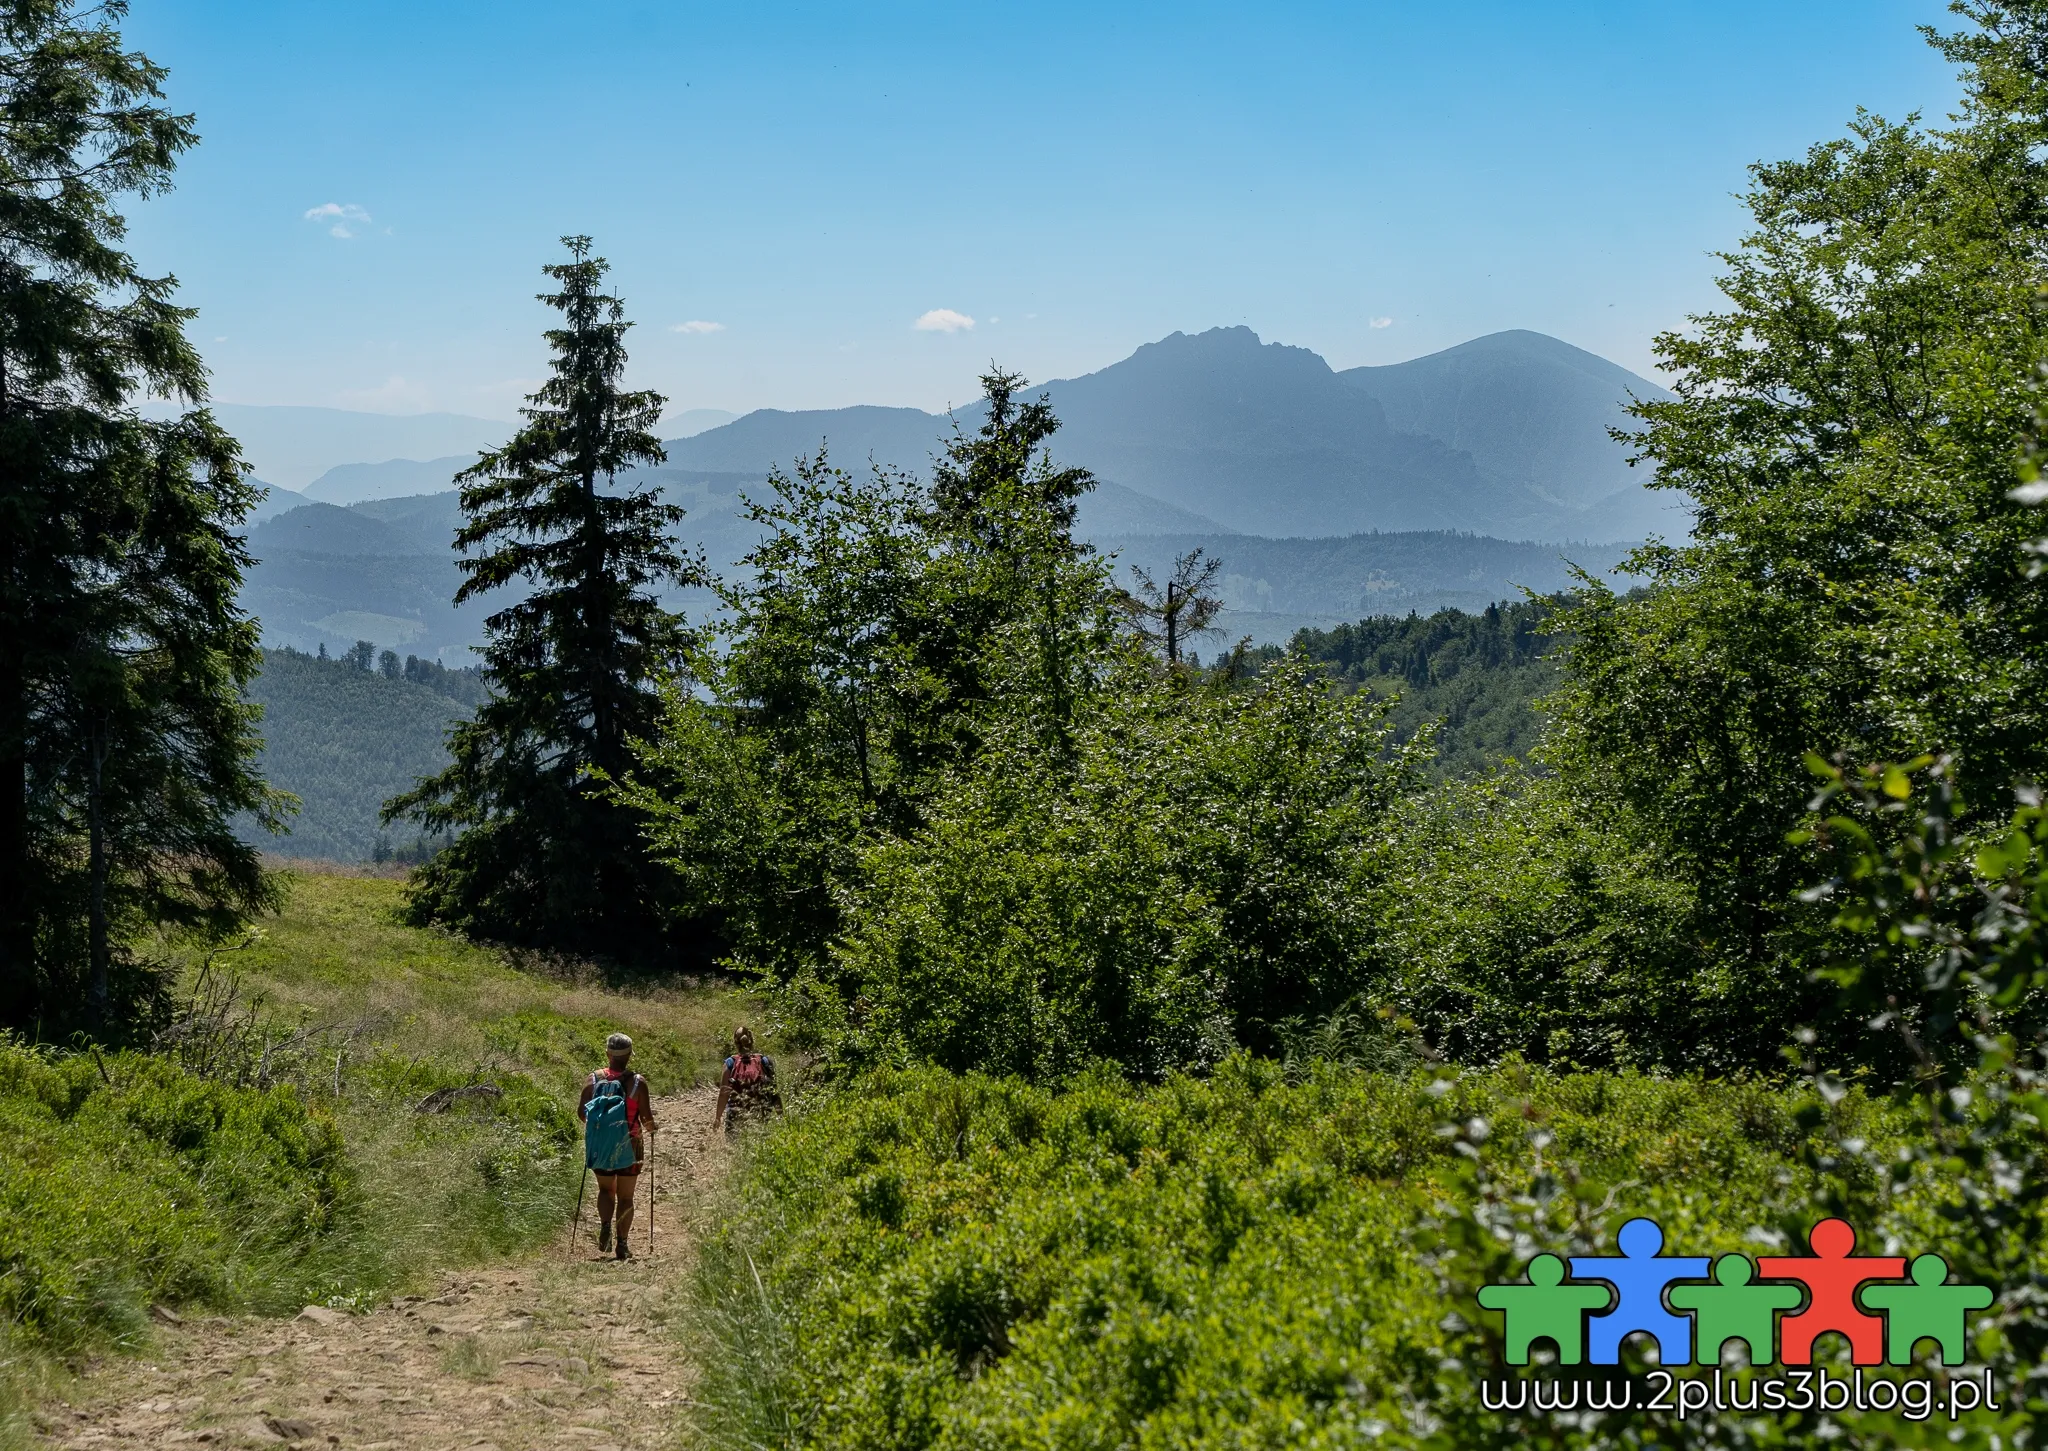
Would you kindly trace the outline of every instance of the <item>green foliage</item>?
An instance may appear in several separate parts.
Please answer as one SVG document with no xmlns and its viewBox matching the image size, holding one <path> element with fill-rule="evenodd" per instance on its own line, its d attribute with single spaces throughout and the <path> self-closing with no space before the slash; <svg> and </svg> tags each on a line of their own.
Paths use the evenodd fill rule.
<svg viewBox="0 0 2048 1451">
<path fill-rule="evenodd" d="M 1093 483 L 1084 471 L 1056 467 L 1045 444 L 1058 425 L 1043 401 L 1017 402 L 1021 379 L 997 371 L 981 379 L 992 404 L 977 434 L 956 436 L 929 486 L 878 471 L 865 482 L 832 468 L 823 453 L 769 479 L 775 497 L 747 502 L 747 518 L 763 532 L 739 582 L 725 587 L 728 649 L 695 660 L 696 679 L 670 690 L 659 734 L 639 752 L 640 776 L 620 796 L 645 817 L 654 853 L 674 870 L 687 908 L 718 924 L 734 960 L 785 980 L 817 965 L 842 924 L 842 903 L 864 847 L 917 830 L 926 800 L 1000 732 L 1007 747 L 1048 747 L 1057 758 L 1098 685 L 1114 630 L 1104 569 L 1071 535 L 1075 498 Z"/>
<path fill-rule="evenodd" d="M 484 657 L 494 696 L 450 735 L 451 765 L 386 804 L 384 819 L 412 816 L 429 832 L 458 834 L 453 845 L 417 872 L 410 901 L 416 921 L 446 923 L 491 937 L 634 959 L 659 955 L 667 944 L 659 874 L 647 869 L 633 819 L 601 783 L 627 774 L 630 741 L 652 732 L 657 702 L 652 681 L 677 663 L 687 639 L 680 618 L 659 607 L 654 588 L 699 582 L 700 567 L 680 554 L 669 538 L 684 512 L 645 487 L 620 486 L 619 475 L 665 458 L 651 431 L 664 402 L 658 393 L 623 391 L 625 320 L 621 300 L 600 290 L 608 264 L 589 255 L 589 238 L 564 238 L 572 260 L 543 268 L 561 289 L 540 299 L 563 314 L 563 326 L 548 332 L 554 374 L 529 401 L 524 428 L 459 476 L 466 521 L 456 537 L 465 576 L 456 604 L 524 582 L 531 590 L 490 617 Z"/>
<path fill-rule="evenodd" d="M 856 1082 L 758 1142 L 705 1247 L 699 1272 L 702 1428 L 710 1444 L 821 1448 L 1391 1445 L 1453 1447 L 1713 1443 L 1724 1421 L 1496 1416 L 1480 1409 L 1476 1380 L 1499 1373 L 1498 1321 L 1475 1306 L 1478 1285 L 1514 1275 L 1534 1248 L 1587 1253 L 1637 1213 L 1657 1218 L 1674 1245 L 1785 1243 L 1825 1204 L 1913 1243 L 1941 1243 L 1940 1192 L 1926 1184 L 1901 1197 L 1838 1146 L 1853 1140 L 1879 1161 L 1902 1145 L 1902 1116 L 1853 1092 L 1596 1073 L 1557 1075 L 1517 1066 L 1451 1079 L 1314 1070 L 1292 1085 L 1276 1066 L 1236 1057 L 1207 1081 L 1178 1077 L 1138 1094 L 1105 1076 L 1058 1091 L 928 1069 Z M 1797 1421 L 1757 1433 L 1766 1443 L 1884 1446 L 1912 1433 L 1893 1418 L 1850 1416 L 1825 1429 Z M 2010 1241 L 2036 1264 L 2042 1248 Z"/>
<path fill-rule="evenodd" d="M 832 468 L 822 453 L 770 478 L 773 498 L 746 501 L 746 517 L 764 531 L 763 542 L 745 559 L 745 583 L 724 586 L 731 648 L 698 659 L 704 693 L 672 690 L 657 744 L 642 753 L 643 773 L 662 784 L 632 797 L 650 818 L 654 847 L 677 871 L 696 913 L 716 921 L 749 961 L 785 974 L 818 949 L 838 925 L 830 884 L 846 877 L 854 844 L 868 822 L 900 825 L 912 819 L 932 761 L 947 752 L 938 684 L 920 670 L 915 651 L 929 607 L 922 578 L 928 545 L 916 529 L 917 495 L 912 485 L 879 472 L 864 482 Z"/>
<path fill-rule="evenodd" d="M 1771 1059 L 1783 1042 L 1785 1024 L 1813 1002 L 1813 994 L 1762 997 L 1753 983 L 1729 981 L 1701 968 L 1691 887 L 1665 871 L 1653 838 L 1621 820 L 1592 818 L 1559 780 L 1516 771 L 1446 786 L 1406 804 L 1382 854 L 1371 906 L 1378 930 L 1377 974 L 1366 992 L 1414 1020 L 1433 1049 L 1455 1063 L 1485 1064 L 1512 1054 L 1555 1065 L 1670 1067 L 1723 1071 Z"/>
<path fill-rule="evenodd" d="M 118 945 L 129 931 L 160 922 L 223 932 L 269 899 L 256 855 L 230 828 L 238 811 L 274 824 L 281 804 L 254 773 L 253 713 L 240 696 L 258 661 L 255 629 L 235 600 L 248 557 L 235 527 L 255 501 L 233 443 L 202 409 L 165 422 L 138 418 L 132 405 L 149 396 L 195 405 L 206 396 L 205 369 L 183 332 L 192 311 L 172 304 L 170 279 L 147 277 L 121 248 L 126 226 L 115 201 L 166 190 L 178 156 L 196 141 L 190 118 L 161 106 L 162 68 L 120 45 L 125 3 L 11 0 L 0 7 L 0 225 L 10 241 L 0 268 L 0 881 L 0 1024 L 55 1033 L 72 1024 L 115 1033 L 136 1004 L 115 1002 L 123 983 L 146 995 L 147 975 L 123 972 Z"/>
<path fill-rule="evenodd" d="M 1809 752 L 1866 760 L 1950 753 L 1965 798 L 1980 803 L 2048 770 L 2048 697 L 2040 688 L 2048 643 L 2048 598 L 2026 575 L 2027 511 L 2009 497 L 2044 355 L 2036 293 L 2048 212 L 2048 178 L 2036 155 L 2043 132 L 2041 14 L 2033 5 L 1963 8 L 1982 28 L 1944 48 L 1966 63 L 1964 111 L 1947 131 L 1859 116 L 1848 137 L 1815 147 L 1801 159 L 1757 167 L 1747 200 L 1756 228 L 1725 260 L 1728 307 L 1658 341 L 1677 396 L 1639 406 L 1639 445 L 1665 488 L 1685 490 L 1698 509 L 1691 540 L 1643 549 L 1632 564 L 1653 587 L 1625 601 L 1588 581 L 1548 759 L 1572 779 L 1590 814 L 1623 809 L 1655 836 L 1664 870 L 1694 891 L 1702 975 L 1716 970 L 1772 998 L 1783 997 L 1830 935 L 1826 912 L 1795 897 L 1809 867 L 1788 836 L 1806 815 Z M 1864 1040 L 1855 1022 L 1821 1025 L 1824 1041 L 1848 1053 Z"/>
<path fill-rule="evenodd" d="M 150 1304 L 277 1315 L 313 1302 L 359 1310 L 437 1268 L 528 1249 L 558 1229 L 574 1203 L 580 1160 L 572 1104 L 583 1076 L 600 1061 L 607 1031 L 630 1030 L 659 1092 L 705 1079 L 724 1033 L 760 1006 L 724 989 L 620 995 L 512 966 L 499 952 L 395 921 L 403 885 L 386 879 L 295 874 L 283 910 L 244 951 L 213 954 L 217 971 L 238 970 L 242 989 L 230 1012 L 182 1007 L 163 1052 L 55 1053 L 0 1036 L 0 1435 L 7 1431 L 9 1383 L 19 1367 L 30 1381 L 50 1356 L 141 1344 Z M 459 1096 L 441 1113 L 415 1111 L 436 1091 L 481 1087 L 495 1094 Z"/>
<path fill-rule="evenodd" d="M 288 1258 L 316 1249 L 355 1196 L 354 1178 L 333 1119 L 311 1111 L 292 1088 L 238 1089 L 189 1075 L 164 1060 L 137 1054 L 53 1058 L 0 1040 L 0 1302 L 0 1321 L 53 1349 L 70 1350 L 104 1337 L 132 1338 L 149 1302 L 245 1303 L 249 1293 L 282 1289 L 272 1277 Z"/>
<path fill-rule="evenodd" d="M 484 693 L 476 671 L 448 670 L 431 661 L 408 658 L 396 678 L 287 649 L 264 651 L 263 670 L 248 683 L 248 697 L 263 708 L 261 769 L 273 787 L 296 796 L 300 804 L 279 850 L 301 857 L 348 862 L 368 861 L 391 839 L 378 823 L 382 802 L 446 766 L 448 728 L 467 717 Z"/>
<path fill-rule="evenodd" d="M 1830 809 L 1807 835 L 1834 854 L 1838 873 L 1811 896 L 1838 904 L 1835 922 L 1861 949 L 1840 954 L 1823 970 L 1852 1014 L 1903 1063 L 1916 1092 L 1907 1097 L 1922 1132 L 1888 1164 L 1863 1145 L 1846 1146 L 1888 1178 L 1896 1193 L 1928 1188 L 1941 1193 L 1955 1268 L 1998 1291 L 1977 1347 L 2027 1415 L 2048 1412 L 2048 1222 L 2048 970 L 2048 817 L 2037 790 L 2027 787 L 2007 822 L 1969 834 L 1956 829 L 1965 816 L 1945 760 L 1879 765 L 1855 772 L 1813 761 L 1826 783 L 1819 806 Z"/>
<path fill-rule="evenodd" d="M 948 1065 L 1049 1077 L 1104 1058 L 1143 1078 L 1218 1060 L 1236 1042 L 1271 1050 L 1281 1021 L 1327 1011 L 1354 991 L 1372 946 L 1364 895 L 1376 837 L 1425 746 L 1389 755 L 1383 706 L 1362 695 L 1333 699 L 1308 667 L 1283 663 L 1245 691 L 1208 691 L 1130 664 L 1076 727 L 1065 750 L 1001 735 L 927 806 L 923 831 L 879 843 L 865 855 L 845 934 L 826 971 L 827 1003 L 855 1002 L 849 1017 L 827 1024 L 851 1057 L 922 1057 Z"/>
<path fill-rule="evenodd" d="M 574 1123 L 565 1101 L 517 1073 L 464 1069 L 381 1053 L 352 1069 L 348 1098 L 335 1100 L 316 1082 L 252 1087 L 186 1071 L 169 1058 L 133 1053 L 55 1057 L 0 1040 L 0 1336 L 19 1348 L 63 1352 L 139 1342 L 150 1304 L 187 1304 L 222 1310 L 286 1313 L 310 1302 L 361 1309 L 427 1265 L 477 1258 L 523 1246 L 557 1225 L 574 1186 Z M 480 1082 L 497 1087 L 500 1097 L 464 1102 L 445 1115 L 415 1115 L 413 1105 L 428 1092 Z"/>
<path fill-rule="evenodd" d="M 1558 687 L 1562 676 L 1552 655 L 1562 643 L 1552 624 L 1559 601 L 1546 599 L 1491 604 L 1476 614 L 1443 608 L 1428 616 L 1376 616 L 1330 629 L 1298 631 L 1288 649 L 1325 667 L 1335 680 L 1394 701 L 1390 717 L 1397 741 L 1407 742 L 1427 725 L 1434 724 L 1435 772 L 1444 777 L 1472 776 L 1512 759 L 1527 760 L 1538 743 L 1544 724 L 1539 701 Z"/>
</svg>

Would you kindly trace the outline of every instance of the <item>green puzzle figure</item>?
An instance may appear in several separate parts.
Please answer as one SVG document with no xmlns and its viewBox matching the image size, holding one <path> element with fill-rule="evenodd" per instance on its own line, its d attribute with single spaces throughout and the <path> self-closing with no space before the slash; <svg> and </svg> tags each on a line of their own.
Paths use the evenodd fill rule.
<svg viewBox="0 0 2048 1451">
<path fill-rule="evenodd" d="M 1529 1364 L 1532 1341 L 1546 1337 L 1556 1343 L 1560 1365 L 1576 1365 L 1582 1362 L 1584 1314 L 1589 1310 L 1605 1308 L 1611 1295 L 1606 1285 L 1562 1285 L 1565 1266 L 1559 1257 L 1547 1253 L 1536 1256 L 1527 1266 L 1528 1285 L 1489 1285 L 1481 1288 L 1477 1299 L 1483 1307 L 1503 1311 L 1507 1363 L 1520 1366 Z"/>
<path fill-rule="evenodd" d="M 1914 1345 L 1923 1338 L 1937 1341 L 1944 1366 L 1957 1366 L 1965 1360 L 1964 1312 L 1988 1307 L 1995 1296 L 1987 1286 L 1945 1284 L 1949 1269 L 1940 1255 L 1922 1254 L 1910 1266 L 1911 1285 L 1877 1285 L 1865 1288 L 1862 1297 L 1867 1308 L 1887 1311 L 1887 1358 L 1895 1367 L 1911 1364 Z"/>
<path fill-rule="evenodd" d="M 1752 1366 L 1770 1365 L 1776 1358 L 1775 1311 L 1796 1308 L 1804 1296 L 1797 1284 L 1752 1284 L 1753 1265 L 1745 1255 L 1722 1255 L 1714 1266 L 1714 1283 L 1673 1284 L 1667 1295 L 1673 1309 L 1695 1311 L 1696 1358 L 1701 1365 L 1718 1364 L 1727 1340 L 1743 1340 Z"/>
</svg>

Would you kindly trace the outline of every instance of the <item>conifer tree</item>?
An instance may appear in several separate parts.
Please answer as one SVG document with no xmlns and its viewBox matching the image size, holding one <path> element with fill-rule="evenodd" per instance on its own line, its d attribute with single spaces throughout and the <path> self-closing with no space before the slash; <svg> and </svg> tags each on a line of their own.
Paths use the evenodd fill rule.
<svg viewBox="0 0 2048 1451">
<path fill-rule="evenodd" d="M 197 141 L 191 118 L 162 106 L 163 69 L 121 45 L 121 1 L 0 0 L 0 1025 L 57 1035 L 73 1025 L 113 1030 L 149 989 L 121 949 L 133 927 L 163 922 L 223 932 L 269 898 L 258 856 L 229 829 L 237 812 L 275 825 L 281 802 L 255 774 L 255 713 L 241 691 L 260 663 L 255 628 L 235 604 L 246 554 L 235 528 L 255 499 L 231 439 L 201 410 L 167 422 L 138 418 L 132 403 L 147 395 L 195 404 L 206 394 L 205 368 L 183 332 L 192 311 L 172 304 L 172 279 L 145 276 L 122 247 L 126 225 L 115 200 L 165 190 L 178 155 Z"/>
<path fill-rule="evenodd" d="M 958 428 L 934 470 L 930 503 L 922 522 L 939 546 L 928 587 L 935 607 L 917 645 L 923 665 L 942 686 L 950 728 L 970 752 L 977 735 L 974 713 L 987 702 L 1005 696 L 1011 709 L 1032 718 L 1037 733 L 1050 745 L 1065 742 L 1091 649 L 1107 637 L 1111 595 L 1106 574 L 1090 548 L 1072 538 L 1078 499 L 1097 484 L 1089 469 L 1055 464 L 1048 442 L 1061 425 L 1046 394 L 1029 401 L 1018 396 L 1027 385 L 1023 377 L 994 366 L 981 379 L 988 410 L 979 429 L 971 435 Z"/>
<path fill-rule="evenodd" d="M 528 589 L 488 618 L 484 659 L 494 697 L 450 734 L 451 765 L 385 806 L 385 821 L 410 815 L 431 831 L 459 833 L 452 845 L 417 874 L 408 902 L 416 920 L 445 922 L 485 936 L 627 959 L 647 959 L 665 940 L 657 876 L 646 870 L 636 817 L 603 789 L 629 772 L 629 742 L 650 732 L 658 710 L 655 681 L 679 659 L 687 640 L 683 620 L 658 604 L 656 586 L 703 583 L 704 569 L 671 542 L 685 512 L 619 476 L 666 459 L 652 429 L 665 400 L 656 392 L 623 390 L 627 323 L 620 299 L 601 290 L 608 264 L 579 236 L 563 238 L 571 259 L 542 269 L 560 288 L 539 298 L 563 314 L 562 325 L 547 332 L 554 374 L 529 398 L 520 432 L 458 477 L 466 521 L 456 537 L 465 576 L 456 603 L 497 591 Z"/>
</svg>

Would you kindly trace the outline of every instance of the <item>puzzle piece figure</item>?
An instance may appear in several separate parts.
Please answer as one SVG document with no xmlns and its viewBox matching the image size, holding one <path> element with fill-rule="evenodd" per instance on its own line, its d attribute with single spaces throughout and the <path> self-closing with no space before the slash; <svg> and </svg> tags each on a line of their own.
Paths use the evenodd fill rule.
<svg viewBox="0 0 2048 1451">
<path fill-rule="evenodd" d="M 1843 1334 L 1850 1343 L 1854 1365 L 1877 1365 L 1884 1362 L 1882 1320 L 1857 1308 L 1856 1287 L 1869 1280 L 1902 1278 L 1905 1267 L 1904 1257 L 1851 1256 L 1856 1231 L 1844 1220 L 1830 1218 L 1815 1224 L 1808 1238 L 1813 1257 L 1759 1257 L 1758 1269 L 1767 1278 L 1804 1282 L 1812 1295 L 1806 1310 L 1782 1319 L 1780 1358 L 1785 1365 L 1811 1365 L 1814 1339 L 1829 1330 Z"/>
<path fill-rule="evenodd" d="M 1574 1278 L 1608 1280 L 1617 1290 L 1616 1304 L 1608 1314 L 1591 1319 L 1589 1357 L 1591 1364 L 1618 1364 L 1621 1341 L 1638 1330 L 1650 1333 L 1657 1341 L 1660 1363 L 1666 1366 L 1692 1363 L 1692 1322 L 1663 1309 L 1662 1294 L 1670 1280 L 1702 1278 L 1708 1272 L 1709 1257 L 1664 1257 L 1658 1254 L 1664 1239 L 1658 1223 L 1641 1217 L 1627 1221 L 1616 1236 L 1621 1257 L 1573 1257 L 1569 1264 Z"/>
<path fill-rule="evenodd" d="M 1746 1346 L 1750 1366 L 1769 1365 L 1775 1358 L 1774 1311 L 1798 1307 L 1803 1296 L 1794 1285 L 1752 1284 L 1753 1266 L 1746 1256 L 1731 1254 L 1722 1256 L 1714 1265 L 1714 1284 L 1673 1285 L 1667 1298 L 1675 1309 L 1695 1311 L 1695 1338 L 1698 1361 L 1705 1365 L 1719 1364 L 1726 1342 L 1740 1339 Z"/>
<path fill-rule="evenodd" d="M 1520 1366 L 1529 1364 L 1532 1341 L 1549 1337 L 1557 1347 L 1560 1365 L 1577 1365 L 1583 1360 L 1583 1318 L 1586 1310 L 1606 1305 L 1609 1291 L 1601 1285 L 1563 1285 L 1564 1263 L 1556 1255 L 1538 1254 L 1527 1267 L 1528 1285 L 1487 1285 L 1477 1293 L 1480 1305 L 1503 1312 L 1507 1363 Z"/>
<path fill-rule="evenodd" d="M 1861 1300 L 1869 1307 L 1886 1311 L 1889 1361 L 1894 1366 L 1910 1365 L 1915 1344 L 1924 1337 L 1937 1341 L 1944 1365 L 1957 1366 L 1965 1360 L 1964 1312 L 1989 1307 L 1994 1297 L 1991 1289 L 1980 1285 L 1947 1285 L 1948 1266 L 1939 1255 L 1925 1253 L 1911 1262 L 1911 1285 L 1875 1286 L 1865 1291 Z"/>
</svg>

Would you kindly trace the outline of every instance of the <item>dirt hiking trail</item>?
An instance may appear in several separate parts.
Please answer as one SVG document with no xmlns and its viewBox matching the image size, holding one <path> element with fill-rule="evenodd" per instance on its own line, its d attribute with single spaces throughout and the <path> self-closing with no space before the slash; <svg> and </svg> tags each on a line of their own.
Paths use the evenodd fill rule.
<svg viewBox="0 0 2048 1451">
<path fill-rule="evenodd" d="M 708 1128 L 716 1090 L 703 1087 L 657 1101 L 651 1205 L 644 1176 L 631 1240 L 636 1259 L 621 1263 L 595 1252 L 594 1186 L 585 1200 L 582 1233 L 572 1259 L 566 1231 L 531 1257 L 446 1275 L 438 1292 L 398 1298 L 361 1317 L 315 1308 L 294 1319 L 216 1318 L 161 1325 L 154 1346 L 138 1358 L 102 1362 L 38 1415 L 47 1446 L 66 1448 L 193 1446 L 343 1447 L 358 1451 L 649 1451 L 676 1445 L 692 1379 L 667 1320 L 677 1279 L 689 1269 L 687 1235 L 693 1206 L 725 1164 L 726 1144 Z M 655 1256 L 648 1258 L 646 1223 L 655 1214 Z"/>
</svg>

